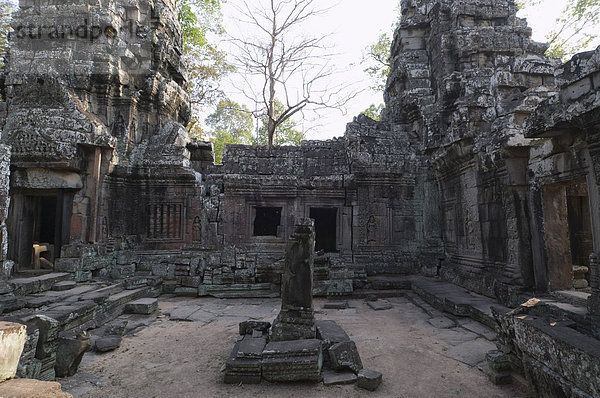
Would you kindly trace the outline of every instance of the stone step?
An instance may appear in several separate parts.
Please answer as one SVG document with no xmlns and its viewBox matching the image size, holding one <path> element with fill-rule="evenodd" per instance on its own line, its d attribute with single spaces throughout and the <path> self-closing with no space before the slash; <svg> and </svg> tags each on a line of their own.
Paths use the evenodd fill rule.
<svg viewBox="0 0 600 398">
<path fill-rule="evenodd" d="M 198 296 L 210 296 L 218 298 L 276 298 L 280 297 L 279 288 L 276 284 L 263 283 L 261 284 L 241 284 L 219 285 L 201 285 L 198 289 Z"/>
<path fill-rule="evenodd" d="M 56 291 L 65 291 L 70 290 L 76 287 L 77 286 L 77 282 L 73 281 L 63 281 L 61 282 L 56 283 L 52 286 L 51 290 Z"/>
<path fill-rule="evenodd" d="M 387 290 L 402 289 L 411 290 L 411 280 L 405 276 L 393 275 L 377 275 L 379 276 L 368 277 L 367 279 L 371 286 L 371 289 L 376 290 Z"/>
<path fill-rule="evenodd" d="M 553 292 L 553 296 L 557 298 L 557 301 L 563 301 L 575 306 L 580 307 L 587 307 L 588 298 L 592 295 L 590 293 L 572 290 L 567 291 L 557 291 Z"/>
<path fill-rule="evenodd" d="M 125 290 L 110 296 L 107 301 L 107 305 L 114 307 L 122 306 L 132 301 L 145 297 L 150 294 L 151 290 L 149 287 L 145 287 L 132 290 Z"/>
<path fill-rule="evenodd" d="M 498 304 L 493 299 L 473 293 L 461 287 L 442 281 L 423 277 L 423 278 L 413 278 L 412 290 L 425 301 L 436 309 L 447 312 L 454 315 L 464 317 L 469 317 L 493 329 L 498 325 L 493 317 L 491 307 L 493 306 L 502 311 L 507 312 L 511 310 Z"/>
<path fill-rule="evenodd" d="M 400 289 L 376 290 L 370 289 L 360 289 L 354 291 L 351 296 L 352 298 L 363 299 L 367 298 L 372 297 L 380 299 L 384 298 L 401 297 L 405 296 L 407 292 L 405 289 L 400 290 Z"/>
<path fill-rule="evenodd" d="M 126 313 L 147 315 L 151 314 L 158 309 L 158 299 L 154 298 L 142 298 L 125 304 L 125 311 Z"/>
<path fill-rule="evenodd" d="M 41 293 L 49 290 L 57 283 L 71 280 L 73 276 L 69 273 L 50 273 L 48 274 L 25 278 L 16 278 L 9 281 L 13 287 L 13 293 L 16 295 L 23 295 Z"/>
</svg>

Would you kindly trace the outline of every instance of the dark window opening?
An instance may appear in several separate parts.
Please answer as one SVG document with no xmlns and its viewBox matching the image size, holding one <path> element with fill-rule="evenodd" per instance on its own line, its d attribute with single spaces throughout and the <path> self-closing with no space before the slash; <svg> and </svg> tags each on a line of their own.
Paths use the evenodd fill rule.
<svg viewBox="0 0 600 398">
<path fill-rule="evenodd" d="M 337 208 L 310 208 L 310 218 L 314 219 L 315 225 L 315 251 L 337 252 Z"/>
<path fill-rule="evenodd" d="M 282 207 L 257 207 L 255 208 L 254 231 L 254 236 L 277 236 L 278 228 L 281 222 Z"/>
</svg>

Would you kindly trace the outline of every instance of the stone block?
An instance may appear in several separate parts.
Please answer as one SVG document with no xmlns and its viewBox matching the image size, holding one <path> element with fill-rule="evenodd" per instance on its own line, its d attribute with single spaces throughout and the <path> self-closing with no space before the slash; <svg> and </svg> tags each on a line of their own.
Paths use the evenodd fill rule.
<svg viewBox="0 0 600 398">
<path fill-rule="evenodd" d="M 379 386 L 382 382 L 382 374 L 376 371 L 365 369 L 361 369 L 358 374 L 357 386 L 364 389 L 371 391 L 375 391 Z"/>
<path fill-rule="evenodd" d="M 251 335 L 254 331 L 258 331 L 264 333 L 268 332 L 271 327 L 271 322 L 249 321 L 244 321 L 239 324 L 239 335 Z"/>
<path fill-rule="evenodd" d="M 239 340 L 235 345 L 228 360 L 226 361 L 225 368 L 224 382 L 227 384 L 237 384 L 241 383 L 246 384 L 260 384 L 262 376 L 261 363 L 261 359 L 255 359 L 239 358 L 238 355 L 240 343 Z"/>
<path fill-rule="evenodd" d="M 64 291 L 69 290 L 76 287 L 77 283 L 73 281 L 64 281 L 56 283 L 52 286 L 51 290 L 56 291 Z"/>
<path fill-rule="evenodd" d="M 363 367 L 362 362 L 355 343 L 352 341 L 348 341 L 337 343 L 331 346 L 328 351 L 332 369 L 337 370 L 349 369 L 357 374 Z"/>
<path fill-rule="evenodd" d="M 77 371 L 79 365 L 85 353 L 90 347 L 89 336 L 83 332 L 67 331 L 69 332 L 60 332 L 58 340 L 58 345 L 56 354 L 55 373 L 57 377 L 64 377 L 73 376 Z"/>
<path fill-rule="evenodd" d="M 26 326 L 21 324 L 8 322 L 0 322 L 0 351 L 2 354 L 0 357 L 0 383 L 15 376 L 19 362 L 20 357 L 27 340 Z"/>
<path fill-rule="evenodd" d="M 337 372 L 325 369 L 323 372 L 323 382 L 325 386 L 335 385 L 354 384 L 357 380 L 357 375 L 350 371 Z"/>
<path fill-rule="evenodd" d="M 60 258 L 55 260 L 54 271 L 57 272 L 66 272 L 73 273 L 81 269 L 81 258 Z"/>
<path fill-rule="evenodd" d="M 174 292 L 177 296 L 184 297 L 198 297 L 198 288 L 186 287 L 177 287 Z"/>
<path fill-rule="evenodd" d="M 135 314 L 142 314 L 147 315 L 151 314 L 158 309 L 158 299 L 154 298 L 143 298 L 130 302 L 125 305 L 125 312 Z"/>
<path fill-rule="evenodd" d="M 332 345 L 343 342 L 349 342 L 350 339 L 346 332 L 334 321 L 328 320 L 321 320 L 315 322 L 316 327 L 317 331 L 317 338 L 323 341 L 324 346 L 323 350 L 328 350 Z"/>
<path fill-rule="evenodd" d="M 106 336 L 98 338 L 95 342 L 94 347 L 96 351 L 101 352 L 107 352 L 112 351 L 120 347 L 122 340 L 122 336 L 116 335 L 112 335 L 110 336 Z"/>
<path fill-rule="evenodd" d="M 321 344 L 321 340 L 311 339 L 304 340 L 282 341 L 268 343 L 263 352 L 262 369 L 263 376 L 267 381 L 274 382 L 307 381 L 320 381 L 322 378 L 321 372 L 323 360 Z"/>
<path fill-rule="evenodd" d="M 328 302 L 324 304 L 323 308 L 326 309 L 344 309 L 348 308 L 348 302 L 346 301 L 331 301 L 333 302 Z"/>
<path fill-rule="evenodd" d="M 369 307 L 376 311 L 378 311 L 387 310 L 392 308 L 392 306 L 389 302 L 385 301 L 381 301 L 377 300 L 378 301 L 368 301 L 367 303 Z"/>
<path fill-rule="evenodd" d="M 0 383 L 0 397 L 23 398 L 74 398 L 71 394 L 62 391 L 61 385 L 59 383 L 51 381 L 44 381 L 28 379 L 15 379 Z"/>
<path fill-rule="evenodd" d="M 260 337 L 256 338 L 249 335 L 245 335 L 239 345 L 237 356 L 238 358 L 247 359 L 262 359 L 262 353 L 266 345 L 266 337 Z"/>
</svg>

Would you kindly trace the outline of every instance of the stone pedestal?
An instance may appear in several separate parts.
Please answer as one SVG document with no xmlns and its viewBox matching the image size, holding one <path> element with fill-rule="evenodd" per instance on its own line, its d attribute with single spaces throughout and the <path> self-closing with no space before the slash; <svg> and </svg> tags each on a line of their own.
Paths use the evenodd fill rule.
<svg viewBox="0 0 600 398">
<path fill-rule="evenodd" d="M 314 252 L 315 235 L 314 230 L 314 224 L 312 219 L 301 219 L 296 225 L 294 232 L 290 238 L 286 250 L 285 262 L 281 288 L 282 308 L 272 328 L 271 337 L 273 341 L 297 340 L 302 339 L 314 339 L 316 334 L 312 295 Z"/>
<path fill-rule="evenodd" d="M 26 341 L 27 339 L 26 326 L 16 323 L 0 322 L 0 382 L 13 378 L 16 374 L 18 363 Z"/>
</svg>

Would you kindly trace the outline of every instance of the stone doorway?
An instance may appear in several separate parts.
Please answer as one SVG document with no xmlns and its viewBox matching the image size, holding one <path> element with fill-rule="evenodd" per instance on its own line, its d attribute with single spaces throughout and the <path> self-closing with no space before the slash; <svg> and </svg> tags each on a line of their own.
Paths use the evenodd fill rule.
<svg viewBox="0 0 600 398">
<path fill-rule="evenodd" d="M 53 269 L 55 258 L 60 257 L 60 251 L 63 244 L 68 243 L 72 197 L 62 190 L 52 191 L 35 191 L 18 193 L 12 196 L 11 200 L 8 224 L 9 232 L 9 243 L 8 254 L 10 259 L 16 262 L 16 272 L 34 272 Z"/>
<path fill-rule="evenodd" d="M 546 244 L 548 277 L 551 290 L 586 289 L 589 285 L 589 256 L 593 251 L 593 239 L 588 194 L 586 181 L 582 179 L 564 183 L 545 186 L 543 190 L 544 220 L 544 232 Z"/>
<path fill-rule="evenodd" d="M 310 216 L 314 221 L 316 238 L 315 239 L 315 250 L 320 251 L 322 250 L 328 253 L 337 252 L 337 208 L 320 208 L 314 207 L 310 209 Z"/>
</svg>

